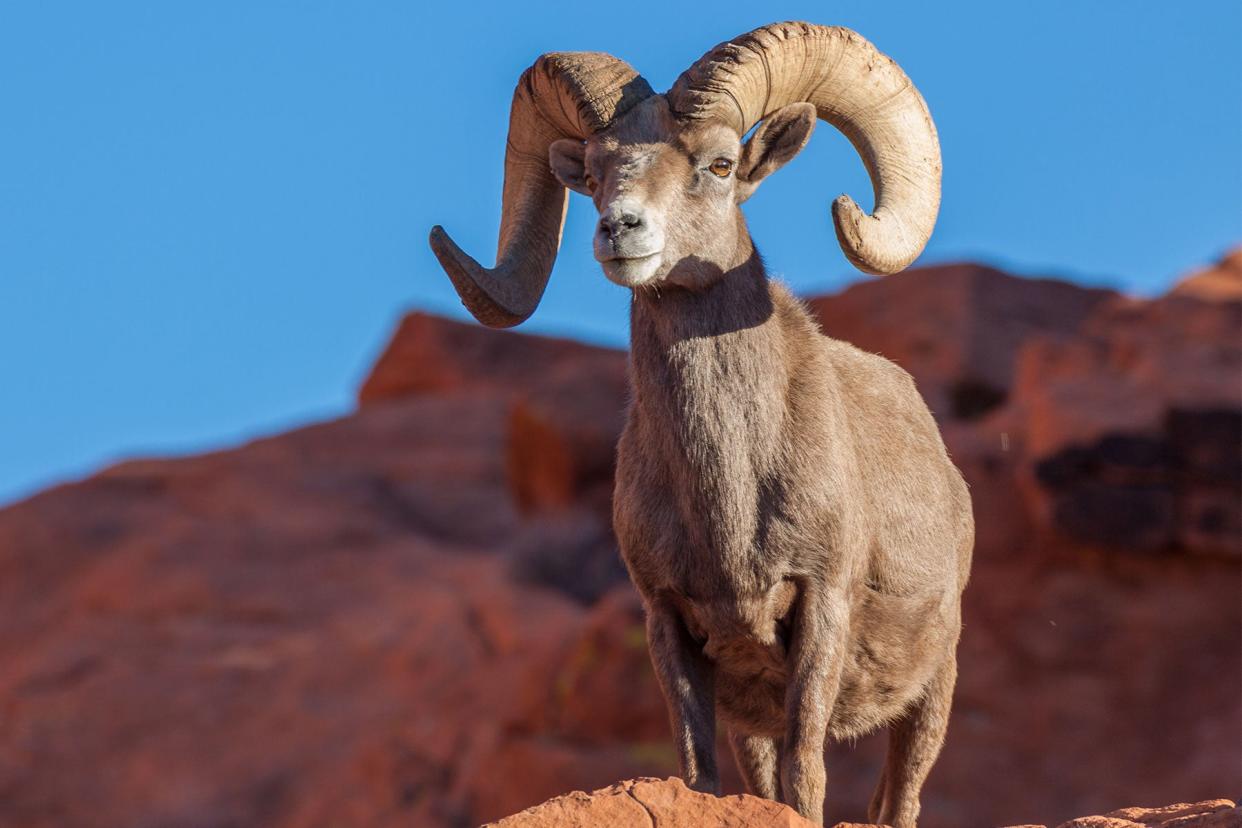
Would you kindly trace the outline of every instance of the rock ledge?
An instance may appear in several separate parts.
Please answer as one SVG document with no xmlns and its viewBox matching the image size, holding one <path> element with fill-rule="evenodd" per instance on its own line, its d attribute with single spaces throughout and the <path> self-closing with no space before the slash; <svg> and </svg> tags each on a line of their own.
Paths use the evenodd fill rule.
<svg viewBox="0 0 1242 828">
<path fill-rule="evenodd" d="M 650 828 L 810 828 L 812 824 L 784 805 L 749 795 L 717 797 L 691 790 L 677 777 L 662 779 L 646 777 L 623 781 L 591 793 L 576 791 L 556 798 L 484 827 L 489 828 Z M 1058 828 L 1242 828 L 1242 809 L 1226 798 L 1193 803 L 1184 803 L 1152 808 L 1130 806 L 1101 815 L 1080 817 L 1061 824 Z M 834 828 L 884 828 L 862 823 L 838 823 Z M 1009 826 L 1009 828 L 1046 828 L 1041 825 Z"/>
<path fill-rule="evenodd" d="M 749 795 L 715 796 L 690 790 L 678 777 L 662 779 L 646 777 L 620 782 L 589 794 L 577 791 L 561 796 L 489 825 L 495 828 L 591 828 L 595 826 L 614 828 L 745 828 L 752 826 L 767 828 L 812 828 L 812 824 L 784 805 Z"/>
</svg>

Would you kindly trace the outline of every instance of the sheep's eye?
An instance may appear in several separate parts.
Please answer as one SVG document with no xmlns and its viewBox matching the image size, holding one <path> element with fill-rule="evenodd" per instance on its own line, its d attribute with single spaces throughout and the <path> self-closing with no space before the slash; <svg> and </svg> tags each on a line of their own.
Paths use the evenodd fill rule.
<svg viewBox="0 0 1242 828">
<path fill-rule="evenodd" d="M 589 174 L 585 176 L 584 182 L 587 189 L 590 193 L 594 193 L 598 186 L 598 182 Z"/>
<path fill-rule="evenodd" d="M 709 170 L 718 177 L 723 178 L 727 177 L 731 173 L 733 166 L 733 162 L 725 158 L 716 158 L 709 166 Z"/>
</svg>

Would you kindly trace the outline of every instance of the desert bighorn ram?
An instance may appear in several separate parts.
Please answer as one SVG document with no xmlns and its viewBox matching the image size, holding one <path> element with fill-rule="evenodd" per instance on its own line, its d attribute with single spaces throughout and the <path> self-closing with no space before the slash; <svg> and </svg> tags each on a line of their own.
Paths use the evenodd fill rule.
<svg viewBox="0 0 1242 828">
<path fill-rule="evenodd" d="M 684 779 L 697 790 L 718 791 L 715 718 L 726 723 L 734 755 L 752 793 L 787 802 L 808 818 L 821 822 L 825 789 L 824 744 L 889 725 L 890 749 L 868 818 L 902 828 L 915 825 L 921 787 L 943 743 L 955 679 L 961 601 L 974 541 L 969 494 L 909 376 L 893 363 L 822 335 L 804 307 L 785 288 L 769 281 L 739 208 L 761 181 L 801 151 L 819 117 L 846 134 L 859 153 L 875 185 L 875 211 L 869 216 L 845 195 L 832 204 L 837 236 L 849 260 L 867 273 L 890 274 L 908 266 L 924 248 L 938 212 L 941 165 L 936 132 L 923 99 L 899 67 L 852 30 L 799 23 L 765 26 L 711 49 L 660 96 L 626 63 L 602 53 L 543 54 L 521 77 L 514 96 L 505 161 L 502 220 L 496 268 L 484 269 L 436 226 L 430 243 L 465 305 L 482 324 L 514 326 L 534 312 L 558 251 L 569 188 L 591 197 L 600 214 L 593 250 L 608 279 L 632 290 L 631 406 L 618 450 L 615 525 L 625 563 L 646 604 L 649 651 L 667 701 Z"/>
</svg>

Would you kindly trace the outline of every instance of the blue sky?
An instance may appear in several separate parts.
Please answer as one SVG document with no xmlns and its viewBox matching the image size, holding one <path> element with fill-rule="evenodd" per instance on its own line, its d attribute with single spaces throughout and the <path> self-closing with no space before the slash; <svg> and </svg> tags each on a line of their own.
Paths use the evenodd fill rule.
<svg viewBox="0 0 1242 828">
<path fill-rule="evenodd" d="M 510 94 L 520 72 L 543 50 L 605 50 L 632 62 L 660 90 L 711 45 L 769 21 L 798 18 L 855 28 L 896 59 L 920 87 L 938 124 L 945 159 L 944 209 L 924 262 L 974 258 L 1031 275 L 1054 275 L 1149 295 L 1242 239 L 1242 5 L 1237 2 L 855 2 L 575 3 L 57 2 L 46 0 L 0 10 L 0 504 L 128 456 L 199 451 L 349 411 L 355 389 L 402 312 L 413 307 L 464 316 L 425 243 L 428 227 L 441 222 L 467 250 L 490 263 L 498 223 L 501 161 Z M 847 141 L 822 124 L 806 152 L 766 183 L 745 210 L 771 269 L 804 293 L 834 290 L 856 278 L 834 242 L 827 206 L 842 191 L 867 204 L 871 188 Z M 561 255 L 542 307 L 524 329 L 625 344 L 627 295 L 602 277 L 590 256 L 590 204 L 574 195 Z"/>
</svg>

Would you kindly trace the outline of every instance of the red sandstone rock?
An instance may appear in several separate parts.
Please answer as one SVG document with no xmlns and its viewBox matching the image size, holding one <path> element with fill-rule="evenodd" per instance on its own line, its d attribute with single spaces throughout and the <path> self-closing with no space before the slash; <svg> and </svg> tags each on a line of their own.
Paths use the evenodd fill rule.
<svg viewBox="0 0 1242 828">
<path fill-rule="evenodd" d="M 1106 290 L 1086 289 L 1056 280 L 1017 279 L 987 266 L 964 263 L 914 269 L 880 279 L 859 282 L 837 295 L 813 298 L 809 303 L 827 334 L 892 359 L 911 373 L 938 420 L 975 417 L 1003 402 L 1012 385 L 1016 356 L 1027 339 L 1038 334 L 1065 334 L 1074 332 L 1096 305 L 1116 295 Z"/>
<path fill-rule="evenodd" d="M 528 513 L 562 510 L 574 504 L 589 501 L 604 518 L 611 518 L 611 496 L 617 438 L 623 425 L 627 382 L 623 355 L 605 351 L 572 372 L 566 368 L 522 391 L 511 409 L 506 438 L 506 454 L 510 486 L 520 507 Z"/>
<path fill-rule="evenodd" d="M 1073 542 L 1145 551 L 1179 550 L 1242 557 L 1242 476 L 1237 461 L 1242 422 L 1242 302 L 1208 302 L 1173 296 L 1148 302 L 1122 298 L 1097 307 L 1076 337 L 1035 337 L 1022 349 L 1012 399 L 995 424 L 1021 445 L 1027 466 L 1018 477 L 1038 522 Z"/>
<path fill-rule="evenodd" d="M 515 391 L 535 386 L 565 374 L 581 374 L 598 368 L 607 374 L 615 372 L 618 363 L 623 365 L 625 358 L 616 351 L 567 340 L 545 337 L 525 337 L 506 331 L 488 329 L 472 323 L 454 321 L 415 311 L 404 317 L 358 393 L 361 405 L 419 394 L 451 391 L 480 386 Z"/>
<path fill-rule="evenodd" d="M 562 796 L 492 824 L 497 828 L 594 828 L 599 825 L 614 828 L 718 828 L 809 828 L 811 824 L 786 806 L 749 795 L 717 797 L 688 789 L 680 779 L 671 777 L 665 780 L 646 778 L 623 782 L 589 793 L 576 792 Z"/>
<path fill-rule="evenodd" d="M 1157 428 L 1170 409 L 1205 410 L 1238 407 L 1242 396 L 1242 302 L 1211 303 L 1175 296 L 1149 301 L 1121 298 L 1098 307 L 1074 337 L 1034 337 L 1024 346 L 1019 357 L 1012 403 L 1025 418 L 1027 449 L 1034 457 L 1043 457 L 1067 445 L 1087 443 L 1111 432 L 1141 432 Z"/>
<path fill-rule="evenodd" d="M 1242 300 L 1242 246 L 1230 250 L 1216 265 L 1193 273 L 1183 279 L 1172 289 L 1171 293 L 1212 301 L 1221 300 Z"/>
<path fill-rule="evenodd" d="M 769 826 L 800 828 L 811 824 L 787 807 L 748 795 L 717 797 L 691 791 L 677 778 L 662 780 L 645 778 L 621 782 L 588 794 L 579 791 L 560 796 L 489 825 L 498 828 L 594 828 L 598 826 L 646 828 L 765 828 Z M 1242 824 L 1242 810 L 1229 800 L 1219 799 L 1191 804 L 1180 804 L 1157 808 L 1126 808 L 1101 816 L 1080 817 L 1061 824 L 1058 828 L 1239 828 Z M 833 828 L 884 828 L 870 823 L 840 822 Z M 1046 828 L 1042 825 L 1025 824 L 1007 828 Z"/>
<path fill-rule="evenodd" d="M 552 828 L 585 828 L 589 826 L 606 825 L 618 828 L 649 828 L 653 822 L 645 808 L 620 785 L 588 794 L 578 791 L 555 798 L 547 802 L 489 825 L 507 828 Z"/>
<path fill-rule="evenodd" d="M 567 509 L 572 506 L 578 493 L 576 467 L 577 459 L 569 443 L 551 422 L 524 401 L 520 401 L 511 408 L 506 443 L 506 449 L 510 488 L 519 507 L 526 513 Z"/>
<path fill-rule="evenodd" d="M 1242 810 L 1229 800 L 1217 799 L 1190 804 L 1185 803 L 1156 808 L 1133 807 L 1121 809 L 1101 816 L 1080 817 L 1062 824 L 1057 828 L 1242 828 Z"/>
<path fill-rule="evenodd" d="M 404 317 L 358 394 L 361 406 L 419 395 L 451 394 L 473 389 L 504 395 L 510 402 L 505 445 L 506 472 L 519 509 L 527 513 L 564 510 L 588 497 L 602 514 L 608 514 L 617 435 L 622 427 L 627 388 L 624 353 L 556 338 L 519 335 L 415 312 Z"/>
<path fill-rule="evenodd" d="M 1151 825 L 1163 825 L 1171 821 L 1193 816 L 1198 817 L 1222 813 L 1237 812 L 1236 803 L 1226 799 L 1218 799 L 1189 804 L 1183 803 L 1156 808 L 1136 807 L 1125 808 L 1110 812 L 1104 816 L 1125 819 L 1133 822 Z"/>
</svg>

